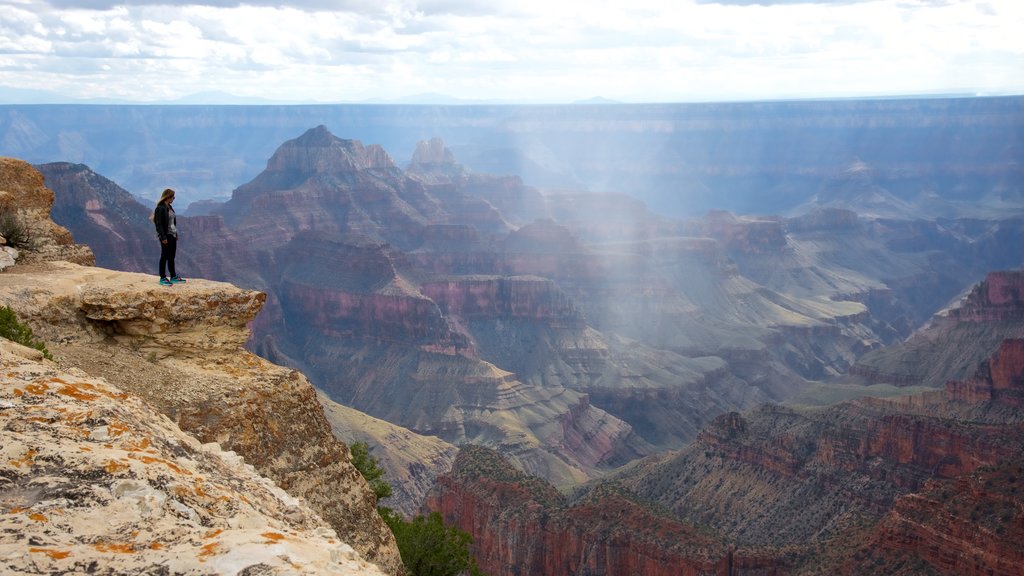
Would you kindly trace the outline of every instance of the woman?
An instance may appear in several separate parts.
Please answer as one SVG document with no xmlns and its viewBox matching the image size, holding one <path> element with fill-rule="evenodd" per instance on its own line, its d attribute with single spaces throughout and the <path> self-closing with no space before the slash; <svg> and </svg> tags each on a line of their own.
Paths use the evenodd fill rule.
<svg viewBox="0 0 1024 576">
<path fill-rule="evenodd" d="M 175 195 L 172 189 L 168 188 L 164 190 L 154 210 L 153 219 L 161 245 L 161 253 L 159 262 L 160 284 L 169 286 L 175 283 L 185 282 L 186 281 L 177 275 L 175 269 L 175 258 L 178 235 L 177 231 L 175 214 L 172 205 Z M 170 277 L 166 276 L 165 271 L 170 272 Z"/>
</svg>

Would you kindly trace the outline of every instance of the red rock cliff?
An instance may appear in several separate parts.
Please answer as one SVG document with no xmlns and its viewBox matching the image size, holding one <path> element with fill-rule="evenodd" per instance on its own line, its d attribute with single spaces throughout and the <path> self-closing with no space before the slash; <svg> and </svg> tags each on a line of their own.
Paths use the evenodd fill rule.
<svg viewBox="0 0 1024 576">
<path fill-rule="evenodd" d="M 474 539 L 472 550 L 482 571 L 493 576 L 531 575 L 538 576 L 642 574 L 646 576 L 782 574 L 782 562 L 770 554 L 737 551 L 707 532 L 654 513 L 628 497 L 625 492 L 613 486 L 600 487 L 577 503 L 571 504 L 549 484 L 518 472 L 493 451 L 468 445 L 460 453 L 451 473 L 441 477 L 424 504 L 426 509 L 439 512 L 446 522 L 470 533 Z"/>
</svg>

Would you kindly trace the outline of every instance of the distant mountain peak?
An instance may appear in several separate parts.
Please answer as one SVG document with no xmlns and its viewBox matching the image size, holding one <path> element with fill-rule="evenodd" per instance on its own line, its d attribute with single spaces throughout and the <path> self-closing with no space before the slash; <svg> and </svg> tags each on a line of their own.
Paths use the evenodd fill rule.
<svg viewBox="0 0 1024 576">
<path fill-rule="evenodd" d="M 412 159 L 411 164 L 416 165 L 450 165 L 456 163 L 455 156 L 446 146 L 443 139 L 435 137 L 428 140 L 418 142 Z"/>
<path fill-rule="evenodd" d="M 435 137 L 428 140 L 418 142 L 412 158 L 408 167 L 408 172 L 421 181 L 437 183 L 445 181 L 464 181 L 467 176 L 468 170 L 462 165 L 457 162 L 454 155 L 441 138 Z"/>
<path fill-rule="evenodd" d="M 330 132 L 327 127 L 322 124 L 308 130 L 300 136 L 281 145 L 268 162 L 267 171 L 296 172 L 305 174 L 326 173 L 340 173 L 353 172 L 368 169 L 386 169 L 395 168 L 395 163 L 383 148 L 378 145 L 363 146 L 361 141 L 340 139 Z"/>
</svg>

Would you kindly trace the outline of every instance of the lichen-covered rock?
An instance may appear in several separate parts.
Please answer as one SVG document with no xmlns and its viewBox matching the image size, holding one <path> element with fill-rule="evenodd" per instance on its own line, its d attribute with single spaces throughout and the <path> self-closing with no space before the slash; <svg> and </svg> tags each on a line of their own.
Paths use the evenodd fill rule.
<svg viewBox="0 0 1024 576">
<path fill-rule="evenodd" d="M 202 444 L 138 397 L 80 371 L 59 371 L 52 363 L 42 364 L 0 348 L 0 428 L 3 438 L 0 448 L 0 572 L 25 574 L 88 573 L 117 574 L 140 573 L 383 575 L 379 568 L 367 562 L 335 533 L 314 511 L 260 475 L 240 457 L 212 443 Z"/>
</svg>

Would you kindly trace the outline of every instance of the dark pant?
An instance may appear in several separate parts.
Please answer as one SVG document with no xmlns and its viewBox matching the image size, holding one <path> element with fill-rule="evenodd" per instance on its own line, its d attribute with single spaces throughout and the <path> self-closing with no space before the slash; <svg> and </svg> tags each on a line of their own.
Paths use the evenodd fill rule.
<svg viewBox="0 0 1024 576">
<path fill-rule="evenodd" d="M 161 242 L 161 253 L 159 263 L 159 271 L 161 277 L 167 277 L 165 270 L 169 272 L 171 277 L 176 276 L 175 267 L 175 258 L 177 241 L 177 237 L 168 236 L 166 243 Z"/>
</svg>

